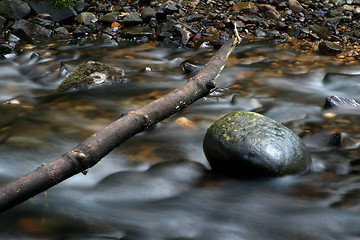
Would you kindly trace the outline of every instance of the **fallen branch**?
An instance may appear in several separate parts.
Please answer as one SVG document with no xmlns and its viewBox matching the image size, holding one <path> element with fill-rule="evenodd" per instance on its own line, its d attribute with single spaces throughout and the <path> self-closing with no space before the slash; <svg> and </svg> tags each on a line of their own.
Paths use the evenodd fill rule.
<svg viewBox="0 0 360 240">
<path fill-rule="evenodd" d="M 228 40 L 211 59 L 198 74 L 191 78 L 187 83 L 171 92 L 145 106 L 129 112 L 114 122 L 95 133 L 73 149 L 54 161 L 40 166 L 35 170 L 15 180 L 0 188 L 0 213 L 23 202 L 28 199 L 44 191 L 74 175 L 84 171 L 97 163 L 112 150 L 129 138 L 155 124 L 165 119 L 171 115 L 185 108 L 190 104 L 207 95 L 215 86 L 215 80 L 223 68 L 228 57 L 241 40 L 237 34 L 237 38 Z"/>
</svg>

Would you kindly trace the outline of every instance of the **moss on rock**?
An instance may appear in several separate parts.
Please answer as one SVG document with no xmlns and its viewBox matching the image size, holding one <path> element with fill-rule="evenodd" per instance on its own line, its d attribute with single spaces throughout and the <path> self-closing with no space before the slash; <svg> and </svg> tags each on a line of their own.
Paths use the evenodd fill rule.
<svg viewBox="0 0 360 240">
<path fill-rule="evenodd" d="M 87 89 L 91 87 L 98 86 L 106 84 L 121 83 L 126 81 L 125 71 L 119 68 L 108 66 L 102 63 L 93 61 L 89 61 L 88 63 L 80 65 L 76 70 L 63 80 L 55 92 L 62 92 L 75 89 Z"/>
<path fill-rule="evenodd" d="M 55 7 L 56 8 L 73 8 L 75 5 L 77 1 L 78 0 L 48 0 L 47 2 L 51 5 Z M 29 1 L 35 2 L 44 1 L 42 0 L 31 0 Z"/>
<path fill-rule="evenodd" d="M 261 176 L 280 176 L 290 174 L 302 173 L 308 170 L 311 163 L 311 159 L 306 147 L 298 136 L 289 129 L 273 120 L 263 115 L 251 112 L 233 112 L 223 117 L 214 123 L 208 130 L 205 136 L 203 145 L 205 154 L 213 170 L 216 170 L 233 174 L 240 176 L 256 175 Z"/>
</svg>

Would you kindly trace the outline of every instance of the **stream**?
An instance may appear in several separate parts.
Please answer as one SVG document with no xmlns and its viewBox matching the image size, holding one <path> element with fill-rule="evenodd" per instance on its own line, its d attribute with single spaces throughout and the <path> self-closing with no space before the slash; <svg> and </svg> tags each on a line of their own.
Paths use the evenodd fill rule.
<svg viewBox="0 0 360 240">
<path fill-rule="evenodd" d="M 277 43 L 269 41 L 244 42 L 229 58 L 226 66 L 217 80 L 218 87 L 209 95 L 144 132 L 131 138 L 113 151 L 85 174 L 79 174 L 3 213 L 0 218 L 0 239 L 54 239 L 58 240 L 103 239 L 131 239 L 253 240 L 283 239 L 320 240 L 347 240 L 360 239 L 360 151 L 360 126 L 359 109 L 323 110 L 325 98 L 333 95 L 350 98 L 358 98 L 360 90 L 360 65 L 347 66 L 334 61 L 331 56 L 309 54 L 280 47 Z M 0 105 L 0 184 L 4 184 L 35 169 L 40 165 L 54 160 L 74 147 L 90 135 L 118 118 L 123 113 L 148 103 L 185 83 L 192 73 L 184 73 L 182 63 L 187 60 L 200 68 L 206 64 L 217 49 L 207 46 L 194 50 L 155 47 L 149 44 L 136 44 L 122 43 L 116 46 L 91 43 L 80 45 L 57 42 L 39 46 L 28 45 L 21 55 L 9 55 L 0 61 L 0 102 L 5 103 Z M 234 179 L 211 172 L 202 149 L 202 141 L 208 126 L 225 114 L 238 110 L 258 112 L 272 118 L 288 127 L 303 138 L 310 150 L 313 162 L 311 172 L 302 176 L 289 176 L 267 179 Z M 53 93 L 61 81 L 79 65 L 88 61 L 97 61 L 125 69 L 128 80 L 125 84 L 57 94 Z M 327 145 L 327 135 L 341 132 L 342 142 L 340 146 Z"/>
</svg>

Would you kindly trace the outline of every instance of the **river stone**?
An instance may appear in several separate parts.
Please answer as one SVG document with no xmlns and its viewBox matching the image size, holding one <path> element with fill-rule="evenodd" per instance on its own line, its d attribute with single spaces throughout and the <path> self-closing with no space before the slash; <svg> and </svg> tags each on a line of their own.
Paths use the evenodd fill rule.
<svg viewBox="0 0 360 240">
<path fill-rule="evenodd" d="M 20 19 L 26 17 L 30 12 L 30 7 L 24 2 L 20 0 L 4 0 L 0 1 L 0 15 L 1 15 L 6 18 L 13 19 Z"/>
<path fill-rule="evenodd" d="M 109 85 L 109 84 L 122 83 L 127 80 L 123 69 L 106 65 L 102 63 L 93 61 L 90 61 L 85 64 L 80 65 L 76 70 L 63 80 L 55 92 L 62 92 L 76 89 L 81 90 L 88 89 L 94 87 Z"/>
<path fill-rule="evenodd" d="M 74 9 L 64 8 L 57 8 L 49 4 L 49 2 L 44 0 L 40 0 L 42 1 L 28 1 L 28 4 L 37 14 L 41 14 L 46 13 L 52 16 L 53 21 L 57 22 L 61 22 L 70 19 L 72 19 L 78 15 Z"/>
<path fill-rule="evenodd" d="M 92 13 L 88 12 L 83 12 L 81 13 L 73 19 L 76 21 L 80 23 L 85 25 L 89 25 L 94 21 L 96 20 L 96 16 Z"/>
<path fill-rule="evenodd" d="M 14 34 L 24 40 L 30 43 L 36 43 L 40 41 L 38 40 L 46 39 L 50 38 L 52 34 L 52 30 L 44 27 L 35 23 L 22 19 L 21 19 L 17 21 L 10 27 Z"/>
<path fill-rule="evenodd" d="M 6 19 L 4 17 L 0 16 L 0 31 L 2 31 L 6 24 Z"/>
<path fill-rule="evenodd" d="M 125 26 L 135 26 L 142 23 L 143 21 L 139 13 L 135 12 L 132 12 L 125 16 L 125 17 L 123 21 Z"/>
<path fill-rule="evenodd" d="M 111 12 L 109 13 L 108 13 L 101 17 L 99 21 L 104 23 L 111 24 L 116 21 L 118 20 L 120 12 Z"/>
<path fill-rule="evenodd" d="M 240 177 L 247 176 L 279 176 L 302 173 L 306 172 L 309 168 L 311 163 L 311 159 L 306 147 L 300 138 L 291 130 L 271 119 L 263 115 L 251 112 L 240 112 L 242 111 L 228 114 L 217 121 L 208 129 L 204 139 L 203 146 L 205 154 L 213 170 L 230 174 Z"/>
<path fill-rule="evenodd" d="M 156 13 L 155 9 L 154 9 L 150 7 L 148 7 L 144 8 L 141 12 L 141 17 L 144 22 L 149 22 L 151 18 L 155 18 L 156 14 Z"/>
</svg>

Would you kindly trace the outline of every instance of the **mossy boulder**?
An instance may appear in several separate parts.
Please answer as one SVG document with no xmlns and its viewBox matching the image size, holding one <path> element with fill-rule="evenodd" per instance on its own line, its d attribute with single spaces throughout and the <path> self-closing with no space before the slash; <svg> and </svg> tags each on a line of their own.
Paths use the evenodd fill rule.
<svg viewBox="0 0 360 240">
<path fill-rule="evenodd" d="M 205 136 L 203 144 L 204 152 L 213 170 L 241 177 L 252 176 L 262 176 L 266 177 L 273 176 L 281 176 L 291 174 L 298 174 L 306 172 L 309 168 L 311 163 L 311 159 L 306 147 L 302 141 L 294 132 L 275 121 L 263 115 L 251 112 L 233 112 L 221 118 L 209 127 Z"/>
<path fill-rule="evenodd" d="M 57 8 L 71 8 L 75 6 L 77 1 L 78 0 L 48 0 L 47 2 L 52 6 L 56 7 Z M 31 2 L 40 2 L 44 0 L 42 0 L 31 0 Z"/>
<path fill-rule="evenodd" d="M 76 70 L 63 80 L 55 92 L 62 92 L 70 90 L 83 89 L 88 89 L 92 87 L 95 87 L 104 85 L 117 83 L 121 83 L 127 80 L 123 69 L 106 65 L 102 63 L 93 61 L 90 61 L 85 64 L 80 65 Z"/>
</svg>

